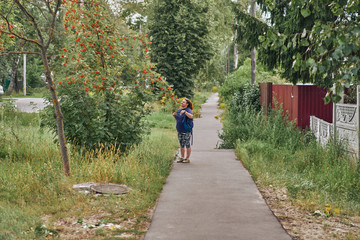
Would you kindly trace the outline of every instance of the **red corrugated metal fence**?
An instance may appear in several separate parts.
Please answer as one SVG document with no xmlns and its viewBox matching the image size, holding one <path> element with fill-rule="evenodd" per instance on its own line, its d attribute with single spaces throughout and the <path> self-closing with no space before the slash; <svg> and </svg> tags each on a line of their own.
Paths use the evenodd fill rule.
<svg viewBox="0 0 360 240">
<path fill-rule="evenodd" d="M 326 90 L 318 87 L 314 85 L 272 85 L 273 99 L 272 106 L 275 107 L 277 101 L 278 105 L 282 105 L 283 110 L 288 112 L 289 120 L 295 121 L 296 125 L 304 129 L 310 125 L 310 116 L 313 115 L 326 121 L 332 123 L 332 117 L 333 107 L 332 103 L 325 105 L 323 99 L 326 94 Z"/>
</svg>

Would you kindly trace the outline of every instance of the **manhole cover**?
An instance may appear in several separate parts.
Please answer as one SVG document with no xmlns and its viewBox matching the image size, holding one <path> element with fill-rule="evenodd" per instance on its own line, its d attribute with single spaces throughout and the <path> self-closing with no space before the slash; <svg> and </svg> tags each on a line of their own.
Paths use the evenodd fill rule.
<svg viewBox="0 0 360 240">
<path fill-rule="evenodd" d="M 93 185 L 90 187 L 94 192 L 104 194 L 125 194 L 129 191 L 128 187 L 124 185 L 114 184 L 108 183 L 110 184 L 99 184 Z"/>
</svg>

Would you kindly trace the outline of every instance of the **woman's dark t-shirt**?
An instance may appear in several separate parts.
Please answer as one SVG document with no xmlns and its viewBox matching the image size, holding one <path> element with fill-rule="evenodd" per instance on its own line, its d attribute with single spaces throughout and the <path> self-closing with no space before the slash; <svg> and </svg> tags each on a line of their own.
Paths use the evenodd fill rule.
<svg viewBox="0 0 360 240">
<path fill-rule="evenodd" d="M 177 110 L 176 115 L 176 128 L 178 132 L 186 132 L 185 127 L 184 129 L 183 119 L 185 116 L 185 112 L 184 114 L 180 114 L 181 111 L 184 110 L 188 112 L 189 113 L 193 114 L 192 110 L 189 108 L 187 108 L 183 109 L 181 108 Z M 193 123 L 193 119 L 189 119 L 188 117 L 188 122 L 192 127 Z"/>
</svg>

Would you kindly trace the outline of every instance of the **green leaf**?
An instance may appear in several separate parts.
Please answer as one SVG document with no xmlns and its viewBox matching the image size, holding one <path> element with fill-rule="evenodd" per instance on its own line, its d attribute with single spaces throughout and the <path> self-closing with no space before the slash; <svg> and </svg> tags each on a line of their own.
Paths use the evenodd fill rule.
<svg viewBox="0 0 360 240">
<path fill-rule="evenodd" d="M 353 50 L 351 45 L 346 45 L 343 47 L 343 51 L 346 57 L 347 56 L 353 51 Z"/>
<path fill-rule="evenodd" d="M 351 73 L 352 71 L 353 75 L 357 75 L 359 70 L 358 66 L 357 68 L 355 67 L 354 66 L 351 70 Z"/>
<path fill-rule="evenodd" d="M 307 63 L 310 67 L 311 66 L 315 64 L 315 60 L 313 58 L 309 58 L 307 61 Z"/>
<path fill-rule="evenodd" d="M 343 57 L 343 53 L 341 48 L 337 48 L 332 55 L 332 56 L 335 60 L 339 60 L 339 58 Z"/>
<path fill-rule="evenodd" d="M 347 79 L 347 80 L 351 79 L 351 76 L 348 74 L 346 74 L 342 76 L 342 79 Z"/>
<path fill-rule="evenodd" d="M 322 65 L 321 65 L 318 67 L 319 73 L 323 73 L 326 69 L 327 68 Z"/>
<path fill-rule="evenodd" d="M 349 88 L 351 86 L 351 82 L 350 81 L 346 81 L 344 84 L 345 89 L 346 88 Z"/>
<path fill-rule="evenodd" d="M 300 43 L 301 45 L 302 46 L 309 46 L 309 44 L 308 40 L 304 39 L 303 40 L 302 39 Z"/>
<path fill-rule="evenodd" d="M 326 105 L 330 103 L 331 99 L 329 92 L 328 92 L 324 98 L 323 101 L 324 99 L 324 104 L 326 104 Z"/>
<path fill-rule="evenodd" d="M 292 40 L 293 46 L 295 48 L 297 44 L 297 36 L 295 35 Z"/>
<path fill-rule="evenodd" d="M 275 4 L 272 5 L 271 3 L 268 7 L 271 12 L 273 9 L 275 9 Z"/>
<path fill-rule="evenodd" d="M 326 49 L 322 46 L 320 47 L 316 50 L 320 55 L 325 55 L 323 54 L 327 53 L 327 49 Z"/>
<path fill-rule="evenodd" d="M 340 82 L 336 82 L 335 85 L 335 93 L 339 93 L 343 92 L 344 89 L 343 88 L 342 84 Z"/>
<path fill-rule="evenodd" d="M 332 102 L 337 103 L 341 100 L 341 96 L 337 95 L 338 94 L 333 94 L 331 97 Z"/>
<path fill-rule="evenodd" d="M 301 9 L 301 15 L 305 18 L 309 16 L 310 16 L 311 12 L 309 9 Z"/>
<path fill-rule="evenodd" d="M 311 71 L 312 74 L 315 74 L 317 72 L 317 68 L 318 67 L 314 66 Z"/>
</svg>

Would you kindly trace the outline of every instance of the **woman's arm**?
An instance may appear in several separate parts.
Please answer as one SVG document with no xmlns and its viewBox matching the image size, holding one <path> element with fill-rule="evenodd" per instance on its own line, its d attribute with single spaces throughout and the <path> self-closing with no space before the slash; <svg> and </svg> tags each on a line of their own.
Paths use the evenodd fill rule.
<svg viewBox="0 0 360 240">
<path fill-rule="evenodd" d="M 181 114 L 185 114 L 188 118 L 193 119 L 193 114 L 190 113 L 184 110 L 183 111 L 182 109 Z"/>
<path fill-rule="evenodd" d="M 193 119 L 193 114 L 192 114 L 188 112 L 185 113 L 185 114 L 188 118 Z"/>
</svg>

